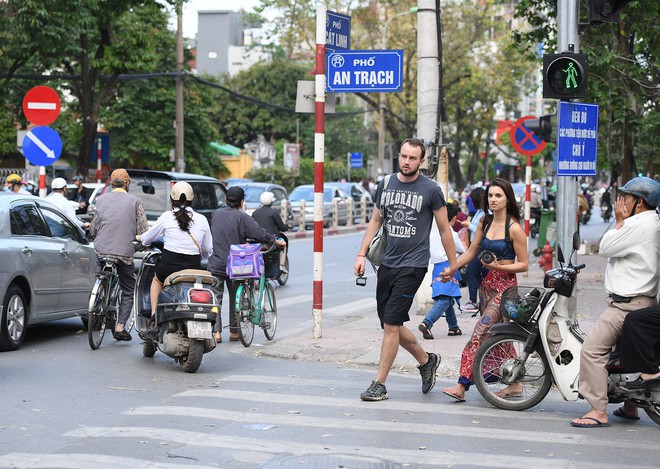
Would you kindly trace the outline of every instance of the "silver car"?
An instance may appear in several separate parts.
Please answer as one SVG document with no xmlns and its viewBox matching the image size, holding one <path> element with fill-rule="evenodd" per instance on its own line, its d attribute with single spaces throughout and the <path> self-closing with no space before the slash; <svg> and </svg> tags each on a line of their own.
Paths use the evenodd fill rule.
<svg viewBox="0 0 660 469">
<path fill-rule="evenodd" d="M 344 191 L 339 188 L 328 185 L 324 187 L 323 200 L 323 227 L 329 227 L 333 219 L 333 200 L 337 201 L 338 224 L 342 225 L 346 225 L 348 220 L 348 211 L 347 196 Z M 304 222 L 306 227 L 313 225 L 314 219 L 314 185 L 302 185 L 294 188 L 289 195 L 293 218 L 293 224 L 299 225 L 301 218 L 301 200 L 305 200 L 305 205 Z"/>
<path fill-rule="evenodd" d="M 49 321 L 82 315 L 86 312 L 89 296 L 95 277 L 97 258 L 91 243 L 86 240 L 82 231 L 51 203 L 37 197 L 14 195 L 3 193 L 0 197 L 0 298 L 0 350 L 16 350 L 25 339 L 27 326 Z"/>
</svg>

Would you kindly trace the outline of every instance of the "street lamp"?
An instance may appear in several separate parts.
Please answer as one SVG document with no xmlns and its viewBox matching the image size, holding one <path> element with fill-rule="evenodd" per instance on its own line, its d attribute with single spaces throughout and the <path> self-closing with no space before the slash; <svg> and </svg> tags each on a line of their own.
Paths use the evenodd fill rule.
<svg viewBox="0 0 660 469">
<path fill-rule="evenodd" d="M 384 112 L 385 104 L 385 93 L 380 91 L 379 96 L 379 137 L 378 144 L 379 166 L 380 171 L 384 173 L 385 172 L 384 161 L 385 131 L 385 116 Z M 396 14 L 387 20 L 384 27 L 382 37 L 381 49 L 386 50 L 387 29 L 391 22 L 396 18 L 413 13 L 417 13 L 418 7 L 413 7 L 408 11 Z"/>
</svg>

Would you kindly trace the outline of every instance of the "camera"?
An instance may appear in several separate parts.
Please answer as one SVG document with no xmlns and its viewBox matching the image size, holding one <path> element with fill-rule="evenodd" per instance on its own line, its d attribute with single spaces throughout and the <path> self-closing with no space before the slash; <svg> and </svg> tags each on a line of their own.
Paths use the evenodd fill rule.
<svg viewBox="0 0 660 469">
<path fill-rule="evenodd" d="M 359 286 L 366 286 L 367 282 L 367 278 L 361 275 L 356 278 L 356 285 Z"/>
<path fill-rule="evenodd" d="M 478 256 L 479 261 L 480 259 L 483 263 L 488 264 L 492 263 L 495 259 L 495 255 L 492 252 L 485 250 L 481 252 L 480 252 Z"/>
</svg>

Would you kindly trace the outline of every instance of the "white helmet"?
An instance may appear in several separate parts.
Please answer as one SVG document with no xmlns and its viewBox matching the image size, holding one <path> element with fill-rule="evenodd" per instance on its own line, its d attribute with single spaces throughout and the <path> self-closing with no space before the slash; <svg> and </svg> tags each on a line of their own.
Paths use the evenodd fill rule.
<svg viewBox="0 0 660 469">
<path fill-rule="evenodd" d="M 260 199 L 260 203 L 265 206 L 271 206 L 275 199 L 275 197 L 273 193 L 268 191 L 266 191 L 261 194 Z"/>
<path fill-rule="evenodd" d="M 172 186 L 170 195 L 171 199 L 176 201 L 180 201 L 183 195 L 185 202 L 191 202 L 194 197 L 194 193 L 192 188 L 190 184 L 181 180 Z"/>
<path fill-rule="evenodd" d="M 53 179 L 51 183 L 51 188 L 54 190 L 59 190 L 65 188 L 67 185 L 67 181 L 63 178 L 60 177 Z"/>
</svg>

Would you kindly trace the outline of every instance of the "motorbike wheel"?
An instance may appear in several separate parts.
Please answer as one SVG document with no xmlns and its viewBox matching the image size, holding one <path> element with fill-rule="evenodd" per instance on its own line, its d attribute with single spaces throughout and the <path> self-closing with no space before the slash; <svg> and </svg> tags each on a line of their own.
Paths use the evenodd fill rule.
<svg viewBox="0 0 660 469">
<path fill-rule="evenodd" d="M 285 265 L 287 272 L 281 272 L 278 278 L 277 279 L 278 283 L 282 286 L 285 285 L 288 279 L 289 275 L 288 270 L 289 272 L 289 262 L 288 255 L 287 253 L 285 260 Z"/>
<path fill-rule="evenodd" d="M 660 403 L 655 402 L 653 403 L 648 403 L 644 408 L 644 409 L 646 413 L 656 424 L 660 425 Z"/>
<path fill-rule="evenodd" d="M 244 347 L 248 347 L 251 345 L 254 335 L 254 325 L 251 319 L 253 312 L 249 288 L 245 285 L 243 285 L 238 288 L 237 295 L 238 299 L 236 313 L 236 321 L 239 327 L 239 338 Z"/>
<path fill-rule="evenodd" d="M 98 349 L 102 342 L 106 330 L 108 315 L 107 294 L 108 296 L 108 281 L 106 277 L 101 277 L 97 279 L 90 296 L 88 311 L 88 341 L 92 350 Z"/>
<path fill-rule="evenodd" d="M 157 350 L 157 346 L 154 342 L 150 340 L 146 340 L 143 344 L 143 356 L 149 358 L 153 357 L 155 354 Z"/>
<path fill-rule="evenodd" d="M 526 338 L 515 334 L 504 334 L 490 337 L 481 344 L 474 358 L 473 373 L 473 380 L 482 396 L 493 406 L 506 410 L 519 411 L 531 408 L 543 400 L 549 391 L 552 383 L 552 378 L 547 359 L 544 353 L 535 350 L 521 366 L 518 376 L 514 383 L 506 382 L 506 378 L 511 372 L 511 367 L 516 366 L 515 359 L 523 353 L 525 346 Z M 510 384 L 522 385 L 522 392 L 514 395 L 505 395 Z"/>
<path fill-rule="evenodd" d="M 193 373 L 197 371 L 201 364 L 204 352 L 204 345 L 202 341 L 198 340 L 191 340 L 190 345 L 188 352 L 188 355 L 180 360 L 180 364 L 184 371 L 189 373 Z"/>
<path fill-rule="evenodd" d="M 269 283 L 266 288 L 266 293 L 263 304 L 263 311 L 261 321 L 261 326 L 264 332 L 265 336 L 268 340 L 273 340 L 277 326 L 277 311 L 275 295 L 273 288 Z"/>
</svg>

